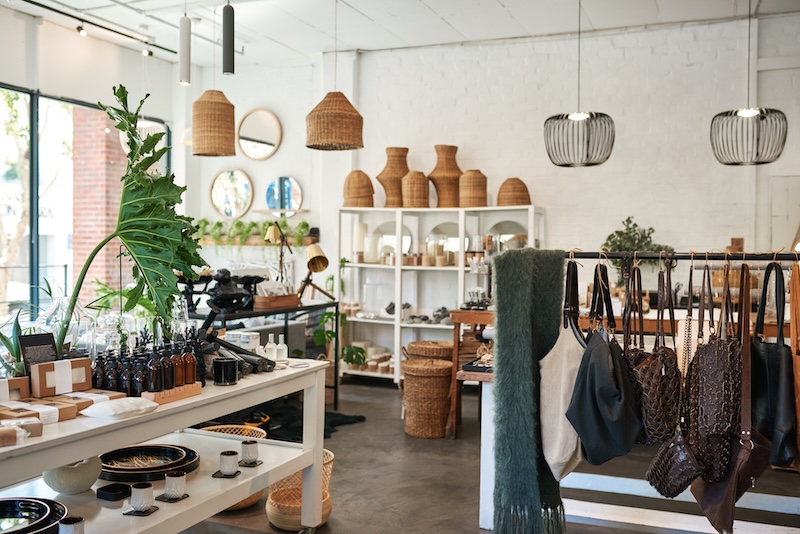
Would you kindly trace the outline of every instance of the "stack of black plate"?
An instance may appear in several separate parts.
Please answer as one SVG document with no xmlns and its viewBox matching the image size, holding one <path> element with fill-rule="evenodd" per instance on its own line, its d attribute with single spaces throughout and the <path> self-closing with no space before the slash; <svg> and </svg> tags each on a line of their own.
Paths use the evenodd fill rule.
<svg viewBox="0 0 800 534">
<path fill-rule="evenodd" d="M 4 533 L 25 534 L 58 534 L 58 521 L 67 516 L 67 508 L 62 503 L 48 499 L 18 498 L 2 498 L 0 502 L 0 531 Z"/>
<path fill-rule="evenodd" d="M 195 470 L 199 465 L 199 454 L 190 448 L 174 445 L 147 444 L 130 446 L 115 450 L 101 455 L 102 467 L 100 479 L 125 482 L 136 482 L 158 480 L 164 479 L 167 472 L 178 470 L 188 472 Z"/>
</svg>

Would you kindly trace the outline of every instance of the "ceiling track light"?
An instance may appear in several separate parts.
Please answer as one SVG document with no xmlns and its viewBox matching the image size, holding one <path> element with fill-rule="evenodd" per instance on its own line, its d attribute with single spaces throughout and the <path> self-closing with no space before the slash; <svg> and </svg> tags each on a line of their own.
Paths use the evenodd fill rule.
<svg viewBox="0 0 800 534">
<path fill-rule="evenodd" d="M 148 48 L 146 48 L 141 50 L 141 52 L 144 57 L 149 57 L 153 56 L 153 51 Z"/>
<path fill-rule="evenodd" d="M 578 108 L 576 112 L 551 116 L 544 122 L 544 138 L 547 154 L 554 165 L 564 167 L 579 167 L 599 165 L 607 161 L 612 152 L 615 138 L 615 126 L 612 118 L 605 113 L 581 111 L 580 101 L 581 31 L 581 1 L 578 0 L 578 67 L 577 96 Z"/>
<path fill-rule="evenodd" d="M 770 108 L 751 107 L 750 100 L 751 58 L 751 0 L 748 5 L 747 90 L 747 108 L 722 112 L 713 117 L 710 130 L 710 139 L 714 155 L 719 162 L 725 165 L 756 165 L 774 162 L 780 157 L 785 145 L 788 128 L 787 118 L 782 111 Z"/>
<path fill-rule="evenodd" d="M 76 30 L 79 34 L 82 37 L 86 37 L 88 34 L 86 30 L 83 25 L 83 22 L 76 27 Z"/>
<path fill-rule="evenodd" d="M 234 10 L 229 1 L 222 9 L 222 46 L 223 52 L 222 71 L 224 75 L 230 75 L 234 74 L 234 56 L 235 52 L 234 39 Z"/>
</svg>

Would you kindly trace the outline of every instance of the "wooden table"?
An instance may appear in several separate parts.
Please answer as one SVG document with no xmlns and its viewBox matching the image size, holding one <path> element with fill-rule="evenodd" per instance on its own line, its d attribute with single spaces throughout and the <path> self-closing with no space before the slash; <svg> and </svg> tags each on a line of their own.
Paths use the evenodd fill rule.
<svg viewBox="0 0 800 534">
<path fill-rule="evenodd" d="M 450 310 L 450 317 L 453 323 L 453 332 L 452 373 L 450 397 L 450 412 L 447 423 L 446 436 L 454 440 L 457 436 L 457 429 L 461 419 L 461 388 L 464 381 L 458 379 L 457 374 L 460 370 L 459 359 L 459 353 L 462 343 L 461 328 L 463 324 L 470 325 L 467 335 L 474 335 L 482 331 L 486 326 L 494 323 L 494 312 L 482 310 Z"/>
</svg>

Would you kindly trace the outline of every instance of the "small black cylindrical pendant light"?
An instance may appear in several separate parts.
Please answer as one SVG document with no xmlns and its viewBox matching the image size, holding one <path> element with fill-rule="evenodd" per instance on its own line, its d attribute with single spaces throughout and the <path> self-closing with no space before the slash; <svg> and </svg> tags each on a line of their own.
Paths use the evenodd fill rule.
<svg viewBox="0 0 800 534">
<path fill-rule="evenodd" d="M 222 31 L 223 37 L 222 41 L 223 55 L 223 74 L 229 75 L 234 73 L 234 9 L 229 3 L 223 7 L 222 14 Z"/>
</svg>

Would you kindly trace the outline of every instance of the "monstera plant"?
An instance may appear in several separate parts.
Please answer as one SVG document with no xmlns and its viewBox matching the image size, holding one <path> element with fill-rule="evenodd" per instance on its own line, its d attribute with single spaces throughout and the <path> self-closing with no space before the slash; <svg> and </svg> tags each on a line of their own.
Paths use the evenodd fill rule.
<svg viewBox="0 0 800 534">
<path fill-rule="evenodd" d="M 57 349 L 60 354 L 81 288 L 92 261 L 103 247 L 117 237 L 124 247 L 123 255 L 131 260 L 135 285 L 125 300 L 125 312 L 133 309 L 144 294 L 152 302 L 159 321 L 164 325 L 171 314 L 172 302 L 178 293 L 176 269 L 188 277 L 197 278 L 194 269 L 207 264 L 198 254 L 199 245 L 194 237 L 196 231 L 192 218 L 177 214 L 174 207 L 181 202 L 181 197 L 186 188 L 174 184 L 174 174 L 161 174 L 156 165 L 171 147 L 156 148 L 165 133 L 152 134 L 143 139 L 137 129 L 139 113 L 148 95 L 141 100 L 135 112 L 128 108 L 128 92 L 123 85 L 113 90 L 120 107 L 99 105 L 116 124 L 116 128 L 126 133 L 128 150 L 126 171 L 122 178 L 123 186 L 116 228 L 96 245 L 87 258 L 79 274 L 57 333 Z"/>
</svg>

